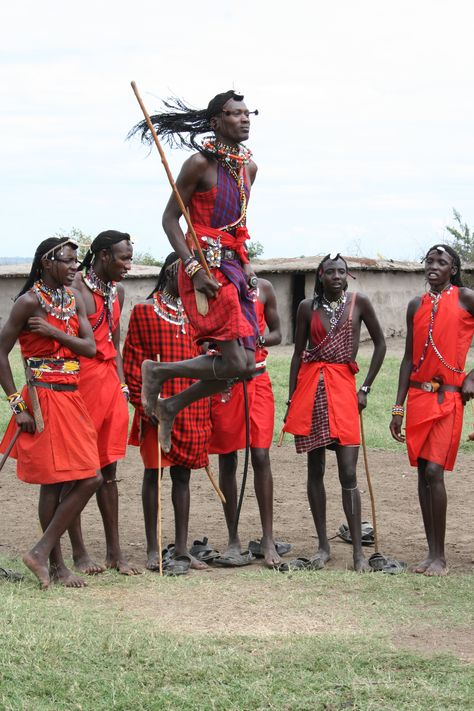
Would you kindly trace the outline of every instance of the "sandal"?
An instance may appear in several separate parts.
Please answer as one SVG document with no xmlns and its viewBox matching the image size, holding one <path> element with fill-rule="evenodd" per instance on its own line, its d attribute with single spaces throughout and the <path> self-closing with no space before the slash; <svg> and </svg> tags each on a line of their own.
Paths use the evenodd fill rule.
<svg viewBox="0 0 474 711">
<path fill-rule="evenodd" d="M 260 541 L 253 540 L 248 543 L 249 551 L 257 558 L 263 558 L 264 554 L 262 550 Z M 292 548 L 291 544 L 286 542 L 276 541 L 274 543 L 276 551 L 279 556 L 282 556 L 290 552 Z"/>
<path fill-rule="evenodd" d="M 202 540 L 195 540 L 189 551 L 191 556 L 202 562 L 211 562 L 220 556 L 219 552 L 212 548 L 208 543 L 208 538 L 204 536 Z"/>
<path fill-rule="evenodd" d="M 25 576 L 20 573 L 7 568 L 0 567 L 0 579 L 11 582 L 19 582 L 23 580 Z"/>
<path fill-rule="evenodd" d="M 223 567 L 240 567 L 245 566 L 251 563 L 255 559 L 251 552 L 248 550 L 240 553 L 237 551 L 231 551 L 226 554 L 213 559 L 213 564 Z"/>
<path fill-rule="evenodd" d="M 365 521 L 361 523 L 361 541 L 362 545 L 369 546 L 374 545 L 375 543 L 373 527 L 369 522 Z M 343 523 L 339 528 L 337 534 L 343 541 L 347 543 L 352 544 L 352 539 L 351 535 L 350 530 L 347 524 Z"/>
</svg>

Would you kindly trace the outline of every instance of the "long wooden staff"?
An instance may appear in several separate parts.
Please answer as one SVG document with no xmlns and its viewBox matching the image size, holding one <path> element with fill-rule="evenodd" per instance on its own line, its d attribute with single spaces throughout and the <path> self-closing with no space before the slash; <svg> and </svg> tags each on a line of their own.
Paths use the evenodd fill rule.
<svg viewBox="0 0 474 711">
<path fill-rule="evenodd" d="M 22 431 L 19 427 L 16 431 L 3 455 L 1 460 L 0 463 L 0 471 L 2 470 L 5 463 L 7 459 L 21 432 Z"/>
<path fill-rule="evenodd" d="M 160 432 L 160 423 L 158 419 L 157 426 L 157 436 L 158 458 L 158 480 L 157 485 L 158 489 L 157 494 L 158 501 L 157 502 L 158 528 L 158 540 L 159 562 L 159 572 L 160 576 L 163 576 L 163 567 L 162 544 L 162 509 L 161 486 L 162 469 L 161 464 L 161 455 Z M 160 356 L 158 353 L 156 357 L 158 363 L 160 361 Z"/>
<path fill-rule="evenodd" d="M 378 543 L 378 539 L 375 504 L 375 500 L 368 463 L 367 450 L 365 438 L 362 411 L 359 415 L 360 422 L 361 438 L 363 453 L 366 476 L 370 495 L 372 513 L 375 548 L 375 553 L 379 553 Z"/>
<path fill-rule="evenodd" d="M 210 465 L 209 465 L 205 467 L 206 472 L 211 483 L 213 487 L 221 501 L 225 504 L 226 500 L 222 492 L 215 479 Z"/>
<path fill-rule="evenodd" d="M 28 365 L 26 359 L 22 358 L 26 381 L 28 392 L 30 398 L 36 429 L 40 433 L 44 431 L 44 422 L 40 404 L 31 369 Z"/>
<path fill-rule="evenodd" d="M 185 219 L 196 251 L 198 255 L 199 261 L 209 278 L 213 279 L 204 256 L 198 239 L 190 218 L 189 213 L 184 203 L 178 190 L 157 134 L 142 100 L 135 82 L 131 81 L 131 86 L 144 115 L 146 122 L 159 153 L 166 173 L 173 192 L 179 207 Z M 206 295 L 195 289 L 195 295 L 198 312 L 205 317 L 208 311 L 208 304 Z"/>
</svg>

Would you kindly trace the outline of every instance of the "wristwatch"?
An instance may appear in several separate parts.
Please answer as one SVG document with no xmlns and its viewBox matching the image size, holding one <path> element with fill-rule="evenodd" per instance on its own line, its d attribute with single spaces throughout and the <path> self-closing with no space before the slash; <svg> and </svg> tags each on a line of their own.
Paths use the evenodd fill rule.
<svg viewBox="0 0 474 711">
<path fill-rule="evenodd" d="M 364 385 L 360 387 L 360 390 L 366 394 L 367 395 L 370 393 L 371 389 L 371 387 L 366 385 Z"/>
</svg>

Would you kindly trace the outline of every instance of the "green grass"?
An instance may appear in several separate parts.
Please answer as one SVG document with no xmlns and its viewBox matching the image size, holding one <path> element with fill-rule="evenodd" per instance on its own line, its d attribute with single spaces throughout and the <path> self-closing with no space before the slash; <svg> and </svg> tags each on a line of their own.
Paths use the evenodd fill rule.
<svg viewBox="0 0 474 711">
<path fill-rule="evenodd" d="M 238 576 L 210 580 L 203 575 L 175 580 L 149 575 L 127 580 L 112 572 L 91 581 L 89 590 L 73 592 L 58 588 L 42 593 L 32 581 L 0 585 L 0 618 L 2 622 L 2 644 L 0 648 L 0 707 L 6 711 L 22 709 L 44 711 L 52 709 L 94 711 L 109 709 L 154 711 L 160 709 L 284 709 L 333 710 L 338 709 L 431 711 L 469 709 L 474 690 L 472 668 L 451 654 L 414 652 L 397 643 L 397 630 L 419 632 L 429 623 L 444 631 L 461 624 L 466 631 L 472 624 L 472 576 L 453 576 L 435 581 L 415 576 L 359 576 L 344 571 L 284 576 L 267 571 L 250 571 Z M 221 614 L 220 600 L 234 599 L 239 589 L 247 591 L 247 634 L 194 634 L 188 620 L 180 629 L 180 601 L 184 592 L 201 604 L 200 611 L 210 619 Z M 287 620 L 302 610 L 312 617 L 333 620 L 317 634 L 305 632 L 285 634 L 284 626 L 275 634 L 255 635 L 251 623 L 263 613 L 261 598 L 277 617 L 279 609 Z M 173 604 L 177 622 L 172 633 L 160 626 L 160 605 Z"/>
</svg>

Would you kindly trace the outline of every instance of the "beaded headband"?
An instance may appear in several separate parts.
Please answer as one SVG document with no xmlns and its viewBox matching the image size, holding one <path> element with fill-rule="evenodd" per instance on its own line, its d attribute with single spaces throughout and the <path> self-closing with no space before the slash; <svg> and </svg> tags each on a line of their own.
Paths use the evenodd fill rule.
<svg viewBox="0 0 474 711">
<path fill-rule="evenodd" d="M 57 250 L 60 249 L 59 255 L 62 256 L 63 253 L 62 250 L 64 247 L 69 245 L 73 247 L 74 249 L 78 249 L 79 245 L 75 240 L 70 239 L 61 244 L 53 246 L 53 247 L 42 255 L 41 260 L 49 259 L 53 262 L 55 258 L 53 253 Z M 53 257 L 49 257 L 52 253 Z"/>
</svg>

